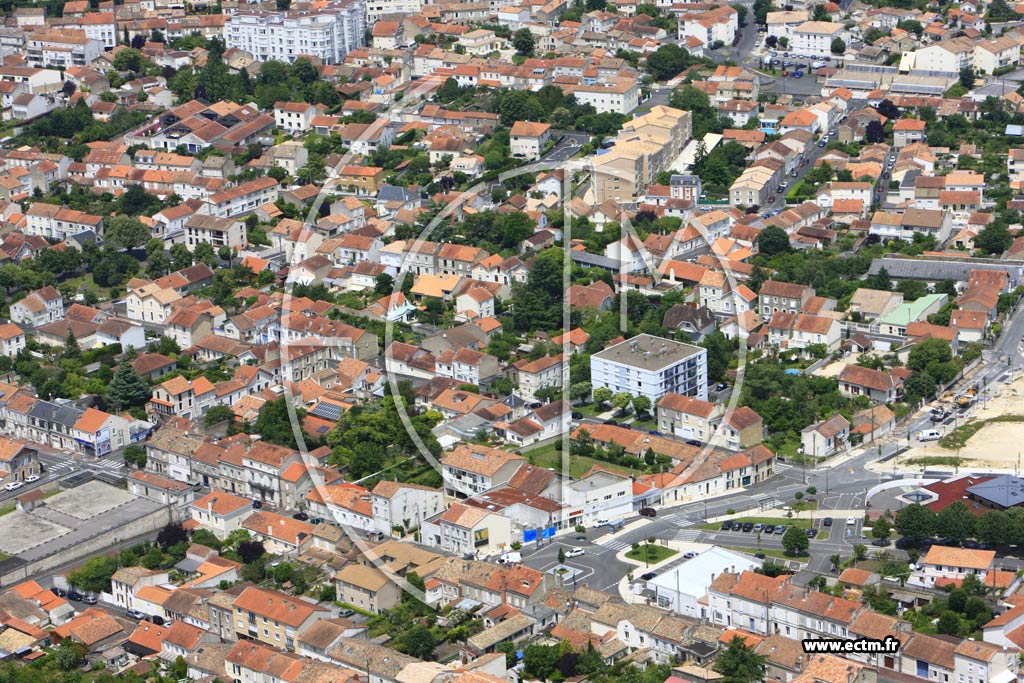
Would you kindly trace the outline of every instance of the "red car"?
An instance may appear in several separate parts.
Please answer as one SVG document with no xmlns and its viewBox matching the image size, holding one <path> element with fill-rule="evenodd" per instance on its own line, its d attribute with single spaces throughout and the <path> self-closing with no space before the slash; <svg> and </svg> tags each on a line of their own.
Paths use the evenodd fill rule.
<svg viewBox="0 0 1024 683">
<path fill-rule="evenodd" d="M 781 72 L 781 76 L 783 77 L 787 77 L 789 74 L 790 73 L 786 70 L 784 70 Z"/>
<path fill-rule="evenodd" d="M 652 517 L 656 517 L 657 513 L 654 507 L 644 507 L 639 510 L 639 514 L 642 516 Z"/>
</svg>

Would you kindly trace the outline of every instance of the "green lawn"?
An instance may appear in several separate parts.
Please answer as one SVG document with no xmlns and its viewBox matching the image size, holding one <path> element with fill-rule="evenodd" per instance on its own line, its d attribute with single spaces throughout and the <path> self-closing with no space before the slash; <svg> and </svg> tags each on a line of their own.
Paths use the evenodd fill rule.
<svg viewBox="0 0 1024 683">
<path fill-rule="evenodd" d="M 740 553 L 752 555 L 759 553 L 766 555 L 764 556 L 785 560 L 801 559 L 796 557 L 787 556 L 783 550 L 778 549 L 764 548 L 754 549 L 745 547 L 733 546 L 718 546 L 725 549 Z"/>
<path fill-rule="evenodd" d="M 0 508 L 0 516 L 8 514 L 16 510 L 16 503 L 11 503 Z"/>
<path fill-rule="evenodd" d="M 571 455 L 569 459 L 569 476 L 579 478 L 591 469 L 595 464 L 607 469 L 629 475 L 643 474 L 643 472 L 633 470 L 629 468 L 584 456 Z M 556 451 L 553 443 L 538 449 L 524 452 L 533 465 L 562 471 L 562 451 Z"/>
<path fill-rule="evenodd" d="M 828 540 L 830 536 L 830 530 L 827 528 L 823 528 L 815 539 L 811 540 L 823 541 Z"/>
<path fill-rule="evenodd" d="M 812 520 L 808 519 L 800 519 L 780 517 L 740 517 L 730 521 L 743 523 L 750 522 L 755 524 L 759 523 L 777 525 L 784 524 L 788 526 L 796 526 L 800 528 L 810 528 Z M 721 522 L 698 526 L 705 530 L 717 531 L 721 529 Z M 734 532 L 738 534 L 743 532 Z"/>
<path fill-rule="evenodd" d="M 656 564 L 676 554 L 677 551 L 660 545 L 642 544 L 639 548 L 628 551 L 625 556 L 626 558 L 637 561 L 645 561 L 650 564 Z"/>
</svg>

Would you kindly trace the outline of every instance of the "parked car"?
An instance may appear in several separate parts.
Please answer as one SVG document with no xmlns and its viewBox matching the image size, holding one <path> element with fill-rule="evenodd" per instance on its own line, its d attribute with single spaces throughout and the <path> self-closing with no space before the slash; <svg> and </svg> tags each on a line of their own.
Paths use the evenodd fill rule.
<svg viewBox="0 0 1024 683">
<path fill-rule="evenodd" d="M 815 528 L 811 528 L 807 529 L 807 536 L 812 539 L 816 537 L 818 534 L 818 530 Z"/>
<path fill-rule="evenodd" d="M 639 510 L 639 514 L 642 516 L 651 517 L 656 517 L 657 511 L 652 507 L 644 507 Z"/>
<path fill-rule="evenodd" d="M 787 525 L 777 525 L 775 528 L 775 533 L 776 535 L 780 535 L 784 534 L 787 529 Z"/>
<path fill-rule="evenodd" d="M 92 594 L 86 594 L 81 597 L 81 602 L 88 605 L 96 605 L 98 601 L 97 597 Z"/>
<path fill-rule="evenodd" d="M 62 588 L 54 586 L 49 590 L 58 597 L 64 598 L 67 597 L 67 591 Z"/>
<path fill-rule="evenodd" d="M 724 521 L 721 525 L 720 530 L 724 531 L 728 531 L 731 530 L 732 526 L 732 522 L 730 521 Z"/>
<path fill-rule="evenodd" d="M 774 534 L 776 526 L 772 524 L 767 524 L 764 528 L 763 533 L 768 534 Z"/>
<path fill-rule="evenodd" d="M 833 519 L 830 517 L 825 517 L 822 521 L 822 525 L 826 527 L 831 527 L 833 523 Z"/>
<path fill-rule="evenodd" d="M 141 620 L 145 619 L 147 615 L 139 610 L 133 609 L 127 609 L 127 617 L 137 620 Z"/>
<path fill-rule="evenodd" d="M 619 426 L 617 422 L 617 421 L 609 419 L 609 420 L 604 421 L 604 424 L 607 425 L 615 426 Z"/>
<path fill-rule="evenodd" d="M 292 515 L 293 519 L 301 521 L 306 521 L 309 519 L 309 515 L 304 512 L 299 512 Z"/>
<path fill-rule="evenodd" d="M 798 71 L 793 72 L 792 77 L 798 79 L 803 77 L 804 73 L 804 72 L 800 70 L 796 70 Z"/>
<path fill-rule="evenodd" d="M 17 481 L 6 484 L 5 489 L 8 491 L 14 491 L 24 486 L 23 482 Z"/>
<path fill-rule="evenodd" d="M 67 598 L 72 601 L 81 602 L 84 596 L 75 589 L 70 589 L 67 594 Z"/>
<path fill-rule="evenodd" d="M 601 527 L 606 525 L 610 523 L 610 522 L 611 521 L 606 518 L 600 518 L 595 522 L 594 526 L 597 527 Z"/>
<path fill-rule="evenodd" d="M 583 414 L 582 413 L 577 411 L 573 411 L 571 414 L 572 419 L 577 420 L 579 420 L 583 418 Z"/>
<path fill-rule="evenodd" d="M 658 573 L 651 571 L 653 572 L 648 572 L 640 576 L 641 580 L 648 581 L 656 577 Z"/>
<path fill-rule="evenodd" d="M 698 553 L 693 551 L 689 551 L 689 552 L 684 553 L 683 558 L 686 559 L 690 559 L 694 558 L 698 556 Z"/>
<path fill-rule="evenodd" d="M 790 73 L 786 70 L 784 70 L 781 72 L 781 76 L 783 77 L 787 77 L 789 74 Z"/>
<path fill-rule="evenodd" d="M 566 552 L 565 555 L 567 558 L 571 558 L 578 557 L 584 555 L 584 549 L 579 547 L 575 547 Z"/>
<path fill-rule="evenodd" d="M 25 478 L 25 482 L 28 483 L 35 483 L 33 482 L 39 481 L 40 477 L 37 475 L 29 475 L 29 476 Z"/>
<path fill-rule="evenodd" d="M 746 533 L 748 533 L 752 531 L 754 527 L 754 523 L 750 522 L 747 522 L 742 524 L 742 531 Z"/>
<path fill-rule="evenodd" d="M 857 520 L 855 517 L 851 516 L 847 518 L 846 523 L 849 526 L 854 526 L 857 524 Z"/>
<path fill-rule="evenodd" d="M 758 533 L 762 533 L 764 530 L 764 524 L 762 523 L 756 523 L 753 527 L 753 532 Z"/>
<path fill-rule="evenodd" d="M 763 560 L 767 557 L 764 553 L 755 553 L 755 558 Z"/>
<path fill-rule="evenodd" d="M 743 523 L 737 521 L 733 521 L 732 524 L 732 530 L 735 531 L 741 531 L 743 527 Z"/>
<path fill-rule="evenodd" d="M 255 509 L 260 509 L 264 506 L 262 506 L 262 502 L 258 500 L 253 500 L 252 503 L 252 508 Z"/>
</svg>

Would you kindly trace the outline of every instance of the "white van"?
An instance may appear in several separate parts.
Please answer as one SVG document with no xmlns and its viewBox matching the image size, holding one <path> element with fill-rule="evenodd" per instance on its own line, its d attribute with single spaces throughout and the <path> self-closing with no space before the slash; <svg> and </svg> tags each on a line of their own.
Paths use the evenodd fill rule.
<svg viewBox="0 0 1024 683">
<path fill-rule="evenodd" d="M 941 433 L 937 430 L 923 430 L 918 433 L 918 437 L 919 441 L 935 441 L 941 439 Z"/>
</svg>

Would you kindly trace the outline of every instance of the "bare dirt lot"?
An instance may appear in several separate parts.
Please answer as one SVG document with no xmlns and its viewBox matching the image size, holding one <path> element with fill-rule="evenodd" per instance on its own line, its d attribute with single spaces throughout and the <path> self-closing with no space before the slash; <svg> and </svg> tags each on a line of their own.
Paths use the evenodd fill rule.
<svg viewBox="0 0 1024 683">
<path fill-rule="evenodd" d="M 968 438 L 966 442 L 960 449 L 943 447 L 937 442 L 919 443 L 908 452 L 898 458 L 902 470 L 944 468 L 941 464 L 936 463 L 920 465 L 916 468 L 905 463 L 916 458 L 961 457 L 960 469 L 1013 472 L 1024 454 L 1024 422 L 989 422 Z M 984 398 L 974 405 L 959 424 L 988 420 L 1003 416 L 1024 415 L 1024 375 L 1007 385 L 1000 385 L 991 389 L 988 398 Z M 944 435 L 952 431 L 955 425 L 949 425 L 942 429 Z"/>
</svg>

